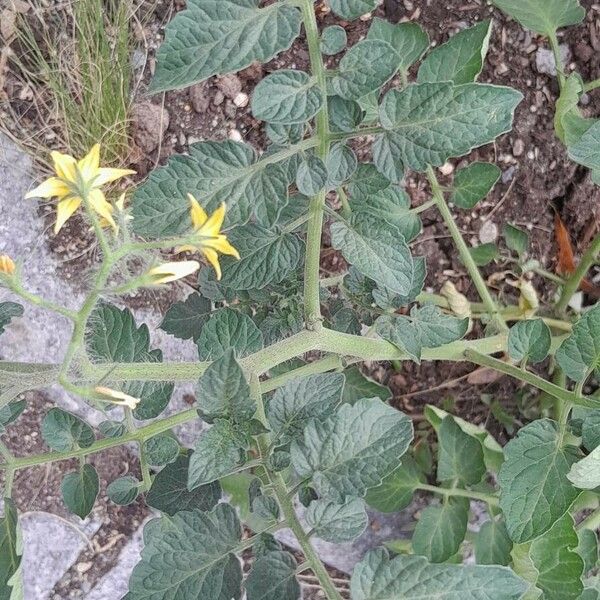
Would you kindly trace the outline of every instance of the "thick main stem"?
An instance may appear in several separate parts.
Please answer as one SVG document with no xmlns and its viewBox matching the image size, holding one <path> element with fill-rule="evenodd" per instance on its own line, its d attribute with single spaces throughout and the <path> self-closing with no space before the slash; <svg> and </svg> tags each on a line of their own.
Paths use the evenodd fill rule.
<svg viewBox="0 0 600 600">
<path fill-rule="evenodd" d="M 323 212 L 327 192 L 323 190 L 311 199 L 309 207 L 309 218 L 307 226 L 308 233 L 306 246 L 304 284 L 305 318 L 307 329 L 318 329 L 322 319 L 320 305 L 320 284 L 319 280 L 321 241 L 323 222 Z M 314 8 L 313 0 L 302 0 L 301 8 L 308 46 L 312 72 L 323 99 L 323 104 L 316 118 L 316 135 L 319 141 L 317 148 L 317 155 L 324 161 L 329 151 L 329 121 L 327 99 L 326 75 L 320 48 L 320 38 Z"/>
<path fill-rule="evenodd" d="M 507 331 L 508 328 L 501 314 L 495 301 L 492 297 L 479 270 L 472 257 L 468 247 L 461 234 L 456 224 L 449 208 L 445 200 L 443 192 L 432 167 L 428 165 L 427 174 L 432 190 L 433 198 L 458 250 L 459 255 L 469 274 L 489 314 L 493 317 L 496 324 L 500 331 Z"/>
</svg>

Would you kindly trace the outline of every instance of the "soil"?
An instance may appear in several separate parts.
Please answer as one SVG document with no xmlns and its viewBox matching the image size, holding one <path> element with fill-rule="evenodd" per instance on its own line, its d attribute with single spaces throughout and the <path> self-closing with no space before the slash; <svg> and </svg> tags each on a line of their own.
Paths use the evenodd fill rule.
<svg viewBox="0 0 600 600">
<path fill-rule="evenodd" d="M 526 96 L 516 112 L 514 130 L 487 147 L 475 151 L 469 159 L 494 161 L 503 169 L 502 179 L 489 197 L 470 212 L 457 213 L 458 224 L 469 244 L 478 245 L 483 229 L 501 232 L 506 221 L 530 231 L 531 254 L 546 270 L 554 272 L 558 255 L 554 235 L 554 216 L 557 211 L 569 230 L 578 256 L 600 226 L 600 187 L 593 185 L 586 170 L 572 163 L 554 134 L 552 117 L 558 90 L 555 78 L 538 70 L 535 60 L 539 50 L 547 47 L 546 40 L 527 31 L 481 0 L 387 0 L 371 16 L 388 16 L 392 20 L 413 20 L 421 23 L 436 46 L 461 29 L 494 15 L 494 27 L 487 62 L 479 81 L 512 86 Z M 142 179 L 156 164 L 164 164 L 171 155 L 186 152 L 190 143 L 208 139 L 244 140 L 260 150 L 267 144 L 262 124 L 254 119 L 246 102 L 257 83 L 268 73 L 281 67 L 307 69 L 308 55 L 302 36 L 286 51 L 265 66 L 253 65 L 236 75 L 214 78 L 185 90 L 147 97 L 143 91 L 154 67 L 154 54 L 172 12 L 183 7 L 183 3 L 160 0 L 137 34 L 148 55 L 136 103 L 152 103 L 152 110 L 139 110 L 132 130 L 134 142 L 130 159 Z M 511 435 L 511 420 L 528 418 L 522 407 L 530 402 L 508 378 L 472 383 L 465 378 L 474 368 L 460 363 L 439 365 L 404 363 L 398 372 L 388 363 L 365 365 L 368 374 L 392 387 L 394 402 L 421 424 L 424 404 L 437 403 L 471 421 L 485 424 L 503 442 Z M 103 559 L 108 565 L 147 513 L 141 504 L 120 508 L 106 502 L 103 491 L 107 482 L 138 465 L 134 454 L 125 448 L 93 458 L 102 478 L 102 490 L 96 510 L 107 524 L 93 540 L 96 547 L 114 544 L 104 552 L 95 551 L 93 565 L 86 572 L 72 571 L 63 581 L 56 597 L 72 598 L 103 574 Z M 423 213 L 424 232 L 414 245 L 415 253 L 426 256 L 429 269 L 426 285 L 436 292 L 447 279 L 474 301 L 478 297 L 437 214 L 432 210 Z M 592 0 L 581 0 L 587 11 L 586 21 L 561 33 L 560 42 L 569 48 L 568 70 L 576 69 L 588 80 L 600 77 L 600 6 Z M 65 510 L 57 494 L 63 474 L 74 466 L 62 463 L 28 471 L 16 480 L 17 502 L 22 510 L 44 510 L 65 515 Z M 52 248 L 62 261 L 66 279 L 81 280 L 79 272 L 95 262 L 95 249 L 83 223 L 73 218 L 58 237 L 49 237 Z M 47 404 L 42 394 L 26 394 L 31 403 L 13 431 L 10 444 L 21 454 L 42 451 L 38 420 Z M 516 278 L 507 262 L 483 269 L 502 301 L 515 303 L 515 291 L 505 280 Z M 316 4 L 320 26 L 336 23 L 345 26 L 351 44 L 365 36 L 371 19 L 341 22 L 319 0 Z M 328 234 L 325 230 L 322 269 L 327 275 L 344 270 L 344 260 L 328 246 Z M 406 185 L 415 206 L 428 199 L 428 187 L 423 177 L 410 175 Z M 600 115 L 600 92 L 593 92 L 583 101 L 585 116 Z M 29 128 L 34 129 L 37 122 L 23 107 L 18 82 L 12 82 L 10 101 L 29 117 Z M 555 292 L 554 286 L 536 275 L 532 281 L 540 297 L 550 300 Z M 133 307 L 169 300 L 156 295 L 129 299 Z M 363 142 L 357 147 L 362 157 L 368 158 L 369 144 Z M 467 162 L 458 160 L 447 166 L 448 174 Z M 425 426 L 418 426 L 423 436 L 429 435 Z M 91 554 L 80 561 L 92 561 Z M 504 271 L 502 278 L 491 276 Z M 327 59 L 334 66 L 336 58 Z"/>
</svg>

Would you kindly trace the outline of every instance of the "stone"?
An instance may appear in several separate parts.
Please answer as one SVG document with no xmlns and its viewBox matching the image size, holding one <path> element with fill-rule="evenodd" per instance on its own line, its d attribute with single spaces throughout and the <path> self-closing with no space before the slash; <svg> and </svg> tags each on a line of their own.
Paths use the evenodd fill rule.
<svg viewBox="0 0 600 600">
<path fill-rule="evenodd" d="M 194 111 L 201 114 L 206 112 L 210 104 L 210 98 L 208 92 L 208 86 L 207 82 L 202 82 L 191 86 L 188 91 L 188 93 L 192 107 Z"/>
<path fill-rule="evenodd" d="M 242 83 L 239 77 L 233 74 L 229 74 L 217 78 L 216 83 L 217 88 L 229 99 L 234 99 L 242 90 Z"/>
<path fill-rule="evenodd" d="M 134 105 L 132 109 L 132 118 L 133 136 L 136 143 L 144 152 L 151 152 L 159 146 L 163 136 L 168 129 L 170 120 L 168 111 L 163 107 L 150 101 L 143 101 Z"/>
<path fill-rule="evenodd" d="M 497 225 L 493 221 L 485 220 L 482 225 L 479 232 L 479 239 L 482 244 L 491 243 L 495 242 L 497 239 L 499 234 Z"/>
<path fill-rule="evenodd" d="M 522 156 L 525 150 L 525 145 L 523 140 L 519 138 L 514 142 L 512 150 L 513 150 L 513 155 L 516 157 Z"/>
<path fill-rule="evenodd" d="M 549 49 L 540 47 L 537 51 L 535 59 L 536 63 L 536 67 L 539 73 L 549 75 L 555 77 L 557 76 L 557 72 L 555 60 L 553 52 Z M 571 52 L 569 46 L 566 44 L 562 44 L 558 47 L 560 48 L 560 53 L 563 64 L 567 64 L 571 58 Z"/>
</svg>

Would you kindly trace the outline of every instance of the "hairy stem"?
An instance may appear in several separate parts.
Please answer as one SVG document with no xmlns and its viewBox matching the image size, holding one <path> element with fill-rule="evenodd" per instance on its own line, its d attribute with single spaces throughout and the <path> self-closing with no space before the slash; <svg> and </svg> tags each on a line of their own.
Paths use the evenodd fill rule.
<svg viewBox="0 0 600 600">
<path fill-rule="evenodd" d="M 569 278 L 563 288 L 560 298 L 556 305 L 556 309 L 559 314 L 564 313 L 572 297 L 579 288 L 588 271 L 597 260 L 600 253 L 600 233 L 594 239 L 584 254 L 577 268 Z"/>
<path fill-rule="evenodd" d="M 318 329 L 322 319 L 320 305 L 320 289 L 319 280 L 321 241 L 323 222 L 323 213 L 326 197 L 326 191 L 324 190 L 310 199 L 307 241 L 306 245 L 304 293 L 306 326 L 310 329 Z M 308 47 L 312 73 L 315 78 L 323 99 L 323 105 L 316 118 L 316 136 L 318 138 L 317 155 L 324 161 L 329 151 L 329 123 L 327 99 L 326 73 L 320 49 L 320 38 L 312 0 L 302 0 L 301 6 Z"/>
<path fill-rule="evenodd" d="M 482 501 L 493 506 L 497 506 L 499 502 L 497 496 L 485 493 L 453 487 L 454 488 L 445 488 L 427 484 L 419 484 L 416 489 L 429 492 L 447 497 L 463 497 Z"/>
<path fill-rule="evenodd" d="M 462 236 L 456 224 L 449 208 L 445 200 L 443 192 L 433 169 L 430 165 L 427 170 L 427 176 L 431 186 L 434 200 L 439 211 L 449 231 L 458 250 L 460 257 L 468 272 L 489 314 L 493 317 L 496 324 L 500 331 L 507 331 L 508 329 L 495 301 L 492 297 L 482 276 L 469 251 L 469 249 Z"/>
</svg>

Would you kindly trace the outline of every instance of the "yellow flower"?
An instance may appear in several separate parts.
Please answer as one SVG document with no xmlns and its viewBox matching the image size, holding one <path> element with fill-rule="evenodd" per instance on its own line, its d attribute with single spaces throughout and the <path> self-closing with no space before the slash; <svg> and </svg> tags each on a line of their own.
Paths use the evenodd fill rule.
<svg viewBox="0 0 600 600">
<path fill-rule="evenodd" d="M 187 261 L 171 262 L 162 264 L 149 270 L 147 274 L 151 280 L 151 283 L 157 285 L 172 282 L 185 277 L 197 271 L 200 267 L 200 263 L 193 261 Z"/>
<path fill-rule="evenodd" d="M 93 389 L 100 397 L 100 399 L 118 405 L 126 406 L 132 410 L 136 408 L 140 401 L 140 399 L 131 396 L 125 393 L 106 387 L 98 386 Z"/>
<path fill-rule="evenodd" d="M 220 280 L 222 275 L 218 256 L 218 252 L 224 254 L 233 256 L 239 260 L 240 256 L 237 250 L 229 243 L 225 234 L 220 233 L 221 228 L 225 217 L 226 206 L 223 202 L 220 207 L 209 217 L 192 194 L 187 194 L 191 205 L 191 217 L 197 239 L 194 243 L 177 248 L 177 252 L 192 251 L 190 252 L 200 251 L 206 258 L 216 271 L 217 279 Z"/>
<path fill-rule="evenodd" d="M 11 257 L 7 255 L 0 255 L 0 272 L 7 275 L 11 275 L 15 273 L 16 268 L 15 264 Z"/>
<path fill-rule="evenodd" d="M 106 199 L 100 187 L 127 175 L 135 174 L 135 171 L 124 169 L 103 168 L 99 166 L 100 145 L 96 144 L 84 158 L 78 161 L 70 155 L 55 152 L 51 153 L 56 176 L 48 179 L 27 194 L 24 198 L 58 198 L 57 217 L 54 232 L 58 233 L 66 221 L 75 213 L 82 203 L 82 196 L 86 196 L 92 209 L 110 224 L 115 229 L 116 225 L 112 216 L 113 207 Z"/>
<path fill-rule="evenodd" d="M 118 213 L 125 213 L 125 205 L 126 194 L 122 193 L 119 198 L 115 203 L 116 208 Z M 106 228 L 111 227 L 115 224 L 111 222 L 104 218 L 100 218 L 100 224 L 102 228 Z M 124 214 L 123 221 L 129 221 L 133 220 L 133 217 L 127 214 Z M 115 228 L 115 232 L 118 232 L 119 228 L 118 223 Z"/>
</svg>

